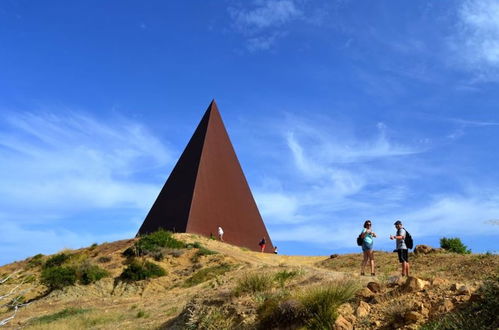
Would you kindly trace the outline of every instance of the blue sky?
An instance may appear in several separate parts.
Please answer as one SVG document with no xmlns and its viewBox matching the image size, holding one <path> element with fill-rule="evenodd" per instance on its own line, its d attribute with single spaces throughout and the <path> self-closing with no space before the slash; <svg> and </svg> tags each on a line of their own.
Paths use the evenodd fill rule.
<svg viewBox="0 0 499 330">
<path fill-rule="evenodd" d="M 474 252 L 497 251 L 499 228 L 499 152 L 499 2 L 491 0 L 421 1 L 313 1 L 309 0 L 237 1 L 36 1 L 8 0 L 0 2 L 0 251 L 0 265 L 32 255 L 133 237 L 212 98 L 216 99 L 235 148 L 273 241 L 284 254 L 325 254 L 359 251 L 354 242 L 364 220 L 371 219 L 378 234 L 375 249 L 391 250 L 394 244 L 389 239 L 395 219 L 402 219 L 418 244 L 438 245 L 439 237 L 459 236 Z"/>
</svg>

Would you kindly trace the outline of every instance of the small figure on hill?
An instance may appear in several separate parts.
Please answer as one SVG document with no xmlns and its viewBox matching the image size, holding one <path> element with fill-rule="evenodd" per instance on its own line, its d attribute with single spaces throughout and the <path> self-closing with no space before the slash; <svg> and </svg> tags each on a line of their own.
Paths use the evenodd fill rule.
<svg viewBox="0 0 499 330">
<path fill-rule="evenodd" d="M 365 275 L 364 269 L 368 262 L 370 263 L 371 272 L 371 276 L 375 276 L 375 267 L 373 249 L 373 238 L 377 237 L 372 228 L 372 224 L 371 220 L 366 220 L 363 225 L 363 229 L 360 236 L 362 240 L 363 260 L 361 264 L 361 276 Z"/>
<path fill-rule="evenodd" d="M 262 253 L 264 252 L 266 244 L 266 241 L 264 237 L 263 237 L 259 243 L 258 246 L 259 244 Z"/>
<path fill-rule="evenodd" d="M 223 238 L 224 232 L 222 228 L 222 227 L 219 226 L 218 229 L 218 234 L 219 240 L 223 242 L 224 241 Z"/>
<path fill-rule="evenodd" d="M 405 242 L 406 230 L 405 230 L 401 221 L 397 220 L 394 224 L 397 230 L 396 235 L 390 235 L 390 240 L 396 239 L 396 248 L 398 255 L 399 261 L 401 264 L 402 272 L 402 276 L 409 276 L 409 271 L 410 267 L 408 257 L 408 248 Z"/>
<path fill-rule="evenodd" d="M 274 248 L 274 254 L 278 254 L 278 249 L 276 245 Z"/>
</svg>

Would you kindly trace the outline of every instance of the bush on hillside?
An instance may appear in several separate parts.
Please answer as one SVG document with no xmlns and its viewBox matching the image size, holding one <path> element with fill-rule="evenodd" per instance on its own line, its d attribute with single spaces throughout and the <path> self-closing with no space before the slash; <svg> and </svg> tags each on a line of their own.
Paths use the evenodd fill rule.
<svg viewBox="0 0 499 330">
<path fill-rule="evenodd" d="M 43 259 L 44 255 L 42 254 L 38 254 L 30 258 L 27 265 L 29 269 L 30 268 L 40 266 L 44 265 L 43 264 Z"/>
<path fill-rule="evenodd" d="M 77 277 L 80 283 L 84 285 L 87 285 L 95 282 L 105 277 L 109 276 L 109 272 L 96 265 L 88 264 L 84 264 L 78 269 L 77 273 Z"/>
<path fill-rule="evenodd" d="M 150 255 L 159 261 L 164 257 L 163 249 L 177 249 L 186 248 L 186 244 L 174 238 L 171 232 L 170 232 L 161 229 L 153 233 L 143 236 L 131 247 L 126 249 L 122 254 L 126 257 L 137 257 Z"/>
<path fill-rule="evenodd" d="M 46 268 L 42 271 L 41 277 L 41 281 L 44 285 L 48 287 L 50 291 L 58 289 L 61 289 L 66 286 L 74 285 L 77 279 L 76 270 L 71 267 L 67 267 L 58 266 L 54 267 Z"/>
<path fill-rule="evenodd" d="M 56 255 L 55 255 L 47 259 L 43 267 L 45 269 L 51 268 L 53 267 L 60 266 L 64 263 L 69 260 L 71 256 L 67 254 L 63 253 L 61 253 Z"/>
<path fill-rule="evenodd" d="M 120 276 L 120 279 L 126 281 L 137 281 L 144 280 L 149 278 L 153 278 L 160 277 L 166 275 L 166 271 L 161 267 L 151 262 L 147 261 L 142 261 L 134 260 L 125 268 Z"/>
<path fill-rule="evenodd" d="M 463 244 L 459 238 L 446 238 L 444 237 L 440 239 L 440 244 L 441 248 L 450 252 L 461 254 L 470 254 L 471 252 L 472 251 L 468 249 L 466 245 Z"/>
</svg>

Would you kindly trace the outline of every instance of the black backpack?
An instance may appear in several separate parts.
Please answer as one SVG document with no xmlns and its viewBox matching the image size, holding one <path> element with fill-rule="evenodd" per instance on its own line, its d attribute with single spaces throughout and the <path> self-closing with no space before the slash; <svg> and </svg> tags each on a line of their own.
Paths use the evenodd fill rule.
<svg viewBox="0 0 499 330">
<path fill-rule="evenodd" d="M 405 229 L 406 233 L 405 238 L 404 240 L 405 244 L 406 245 L 408 249 L 412 249 L 413 247 L 413 239 L 409 232 L 406 230 Z"/>
<path fill-rule="evenodd" d="M 362 246 L 363 242 L 364 239 L 361 237 L 362 235 L 361 233 L 357 238 L 357 244 L 358 246 Z"/>
</svg>

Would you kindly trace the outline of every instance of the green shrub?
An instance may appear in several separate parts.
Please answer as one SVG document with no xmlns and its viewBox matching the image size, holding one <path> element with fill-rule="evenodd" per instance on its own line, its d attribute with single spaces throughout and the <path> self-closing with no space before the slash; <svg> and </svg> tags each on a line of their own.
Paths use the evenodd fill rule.
<svg viewBox="0 0 499 330">
<path fill-rule="evenodd" d="M 105 277 L 109 276 L 109 273 L 105 270 L 96 265 L 89 264 L 85 264 L 87 265 L 83 265 L 79 270 L 78 268 L 77 276 L 81 284 L 86 285 L 93 283 Z"/>
<path fill-rule="evenodd" d="M 246 274 L 239 280 L 235 289 L 235 293 L 238 295 L 244 293 L 252 293 L 263 292 L 268 290 L 272 288 L 273 280 L 271 276 L 267 273 L 254 273 L 250 274 Z"/>
<path fill-rule="evenodd" d="M 460 254 L 470 254 L 471 250 L 468 249 L 466 245 L 463 244 L 459 238 L 446 238 L 444 237 L 440 239 L 440 244 L 441 248 L 450 252 L 452 252 Z"/>
<path fill-rule="evenodd" d="M 141 310 L 139 310 L 136 315 L 136 318 L 145 318 L 149 317 L 149 314 Z"/>
<path fill-rule="evenodd" d="M 60 266 L 58 267 L 54 267 L 46 268 L 42 271 L 41 278 L 41 282 L 51 290 L 60 289 L 66 286 L 74 285 L 77 279 L 77 277 L 75 269 L 71 267 L 64 267 Z"/>
<path fill-rule="evenodd" d="M 184 282 L 183 287 L 191 287 L 198 284 L 205 282 L 214 278 L 217 276 L 222 275 L 228 271 L 230 271 L 231 267 L 229 264 L 222 264 L 222 265 L 205 268 L 200 270 L 190 277 Z"/>
<path fill-rule="evenodd" d="M 159 277 L 166 275 L 166 271 L 164 269 L 157 265 L 148 261 L 141 261 L 133 260 L 124 270 L 120 276 L 120 279 L 127 281 L 136 281 Z"/>
<path fill-rule="evenodd" d="M 354 296 L 359 287 L 358 283 L 351 281 L 339 282 L 333 283 L 323 286 L 307 289 L 299 298 L 305 310 L 306 316 L 304 322 L 309 329 L 330 329 L 337 317 L 337 307 L 346 302 Z"/>
<path fill-rule="evenodd" d="M 56 313 L 47 315 L 33 319 L 28 323 L 33 324 L 42 324 L 49 323 L 65 318 L 72 316 L 81 314 L 86 313 L 90 311 L 90 309 L 72 308 L 67 308 L 63 310 Z"/>
<path fill-rule="evenodd" d="M 69 260 L 71 256 L 67 254 L 63 253 L 61 253 L 56 255 L 55 255 L 47 259 L 43 267 L 45 269 L 54 267 L 59 266 L 60 266 L 64 263 Z"/>
<path fill-rule="evenodd" d="M 203 256 L 212 255 L 217 254 L 217 252 L 210 250 L 202 246 L 199 246 L 198 250 L 193 256 L 191 259 L 192 262 L 198 262 L 200 257 Z"/>
<path fill-rule="evenodd" d="M 161 229 L 153 233 L 143 236 L 131 247 L 126 249 L 123 253 L 124 257 L 135 257 L 151 255 L 156 254 L 156 258 L 162 259 L 164 255 L 157 253 L 166 248 L 175 249 L 186 248 L 186 244 L 174 238 L 170 232 Z"/>
<path fill-rule="evenodd" d="M 29 259 L 28 264 L 27 263 L 28 268 L 31 268 L 43 265 L 43 259 L 44 255 L 42 254 L 38 254 Z"/>
</svg>

